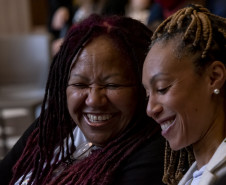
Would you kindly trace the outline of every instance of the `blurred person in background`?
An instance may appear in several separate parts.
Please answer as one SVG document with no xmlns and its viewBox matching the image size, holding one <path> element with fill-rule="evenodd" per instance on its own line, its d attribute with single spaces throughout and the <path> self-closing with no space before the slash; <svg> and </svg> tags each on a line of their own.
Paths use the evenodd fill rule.
<svg viewBox="0 0 226 185">
<path fill-rule="evenodd" d="M 140 21 L 144 24 L 147 25 L 148 23 L 148 19 L 150 15 L 151 12 L 150 9 L 152 5 L 153 0 L 129 0 L 126 6 L 126 10 L 125 15 L 129 17 L 133 18 Z"/>
<path fill-rule="evenodd" d="M 181 8 L 182 8 L 192 3 L 199 4 L 209 9 L 212 13 L 226 18 L 226 1 L 224 0 L 154 0 L 153 6 L 152 6 L 150 11 L 152 12 L 149 17 L 148 20 L 148 25 L 151 30 L 154 31 L 159 24 L 164 20 L 177 11 Z"/>
<path fill-rule="evenodd" d="M 49 0 L 49 17 L 48 26 L 49 32 L 53 35 L 52 48 L 51 48 L 53 57 L 59 50 L 59 46 L 60 47 L 63 41 L 63 39 L 71 25 L 79 23 L 93 13 L 97 13 L 100 14 L 105 0 L 75 0 L 77 1 L 69 0 Z"/>
<path fill-rule="evenodd" d="M 49 31 L 53 36 L 52 46 L 51 48 L 53 57 L 57 52 L 58 52 L 61 45 L 64 37 L 71 26 L 72 24 L 76 24 L 88 17 L 90 15 L 94 13 L 101 15 L 107 16 L 112 15 L 116 15 L 125 16 L 126 14 L 126 7 L 128 4 L 129 0 L 49 0 L 49 16 L 48 27 Z"/>
</svg>

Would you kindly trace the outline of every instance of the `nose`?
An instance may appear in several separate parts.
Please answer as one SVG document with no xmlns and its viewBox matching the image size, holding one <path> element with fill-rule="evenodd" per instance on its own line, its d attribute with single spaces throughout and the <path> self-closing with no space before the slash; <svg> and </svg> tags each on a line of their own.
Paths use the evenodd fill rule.
<svg viewBox="0 0 226 185">
<path fill-rule="evenodd" d="M 91 107 L 100 107 L 106 105 L 107 101 L 107 97 L 105 91 L 105 89 L 100 87 L 90 87 L 90 90 L 89 91 L 85 102 L 87 103 L 85 104 Z"/>
<path fill-rule="evenodd" d="M 162 105 L 158 102 L 156 98 L 152 96 L 149 96 L 147 107 L 146 111 L 148 116 L 153 118 L 154 119 L 158 117 L 159 115 L 163 110 L 163 109 Z"/>
</svg>

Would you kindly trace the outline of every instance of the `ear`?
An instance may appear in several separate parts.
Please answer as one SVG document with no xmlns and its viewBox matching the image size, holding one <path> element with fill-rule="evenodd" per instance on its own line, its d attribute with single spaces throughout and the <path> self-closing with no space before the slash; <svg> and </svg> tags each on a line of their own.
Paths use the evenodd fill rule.
<svg viewBox="0 0 226 185">
<path fill-rule="evenodd" d="M 221 89 L 223 86 L 226 80 L 226 68 L 224 64 L 222 62 L 218 61 L 214 61 L 209 67 L 208 65 L 208 73 L 210 81 L 210 83 L 209 84 L 212 91 L 212 93 L 214 89 Z"/>
</svg>

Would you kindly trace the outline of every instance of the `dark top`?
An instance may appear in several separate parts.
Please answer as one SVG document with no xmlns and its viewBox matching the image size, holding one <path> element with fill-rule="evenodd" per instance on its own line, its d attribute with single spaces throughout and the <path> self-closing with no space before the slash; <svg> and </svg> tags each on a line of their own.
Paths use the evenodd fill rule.
<svg viewBox="0 0 226 185">
<path fill-rule="evenodd" d="M 3 185 L 8 185 L 12 177 L 12 168 L 21 155 L 24 148 L 25 148 L 26 142 L 29 136 L 32 132 L 37 126 L 37 121 L 35 121 L 24 133 L 22 136 L 17 142 L 14 146 L 8 153 L 3 160 L 0 161 L 0 184 Z"/>
<path fill-rule="evenodd" d="M 65 32 L 64 30 L 69 28 L 70 27 L 72 23 L 72 19 L 75 11 L 76 11 L 77 7 L 73 6 L 73 1 L 71 0 L 48 0 L 48 14 L 49 12 L 48 19 L 48 29 L 51 34 L 52 34 L 54 39 L 57 39 L 64 36 Z M 56 30 L 51 27 L 51 23 L 52 23 L 53 16 L 57 9 L 61 7 L 64 7 L 68 9 L 69 13 L 69 19 L 68 21 L 62 30 Z"/>
<path fill-rule="evenodd" d="M 116 176 L 114 185 L 161 185 L 165 184 L 162 181 L 164 166 L 164 153 L 165 139 L 159 134 L 155 136 L 150 138 L 145 145 L 140 147 L 136 152 L 129 157 L 126 163 L 118 173 Z"/>
<path fill-rule="evenodd" d="M 114 181 L 111 185 L 163 185 L 162 181 L 164 162 L 164 151 L 165 141 L 161 135 L 157 134 L 149 139 L 148 141 L 129 157 L 127 161 L 123 164 L 121 169 L 117 173 L 115 178 L 114 176 Z M 16 162 L 20 156 L 25 146 L 28 137 L 37 125 L 37 120 L 29 127 L 7 155 L 0 163 L 0 185 L 8 185 L 12 177 L 12 173 L 11 169 Z"/>
</svg>

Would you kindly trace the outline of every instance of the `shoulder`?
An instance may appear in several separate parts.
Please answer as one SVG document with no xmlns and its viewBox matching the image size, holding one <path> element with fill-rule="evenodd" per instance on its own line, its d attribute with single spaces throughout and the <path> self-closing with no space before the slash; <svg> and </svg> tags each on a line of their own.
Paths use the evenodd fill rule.
<svg viewBox="0 0 226 185">
<path fill-rule="evenodd" d="M 164 156 L 165 140 L 159 133 L 149 139 L 132 154 L 125 162 L 122 166 L 116 177 L 117 181 L 118 182 L 114 184 L 121 185 L 140 185 L 138 184 L 147 185 L 161 185 L 163 184 L 162 180 L 164 164 Z"/>
<path fill-rule="evenodd" d="M 14 146 L 8 153 L 0 162 L 0 177 L 1 185 L 5 185 L 8 184 L 12 176 L 12 169 L 15 164 L 20 157 L 26 145 L 27 140 L 28 138 L 38 125 L 38 120 L 35 120 L 35 121 L 24 133 Z"/>
<path fill-rule="evenodd" d="M 157 134 L 156 134 L 150 138 L 142 145 L 138 148 L 136 152 L 134 152 L 128 160 L 130 162 L 131 162 L 138 159 L 142 160 L 143 159 L 147 160 L 147 162 L 153 162 L 160 158 L 161 160 L 164 155 L 165 145 L 165 140 L 159 133 Z M 151 160 L 156 159 L 153 161 Z"/>
<path fill-rule="evenodd" d="M 211 177 L 211 179 L 219 178 L 225 174 L 226 172 L 226 139 L 223 140 L 223 141 L 217 149 L 213 156 L 212 157 L 207 165 L 205 172 L 204 172 L 203 176 L 207 176 Z M 204 179 L 204 178 L 205 177 L 201 178 Z"/>
<path fill-rule="evenodd" d="M 220 170 L 223 166 L 225 169 L 226 163 L 226 139 L 224 139 L 217 149 L 212 157 L 209 162 L 206 169 L 212 172 L 216 172 Z"/>
</svg>

